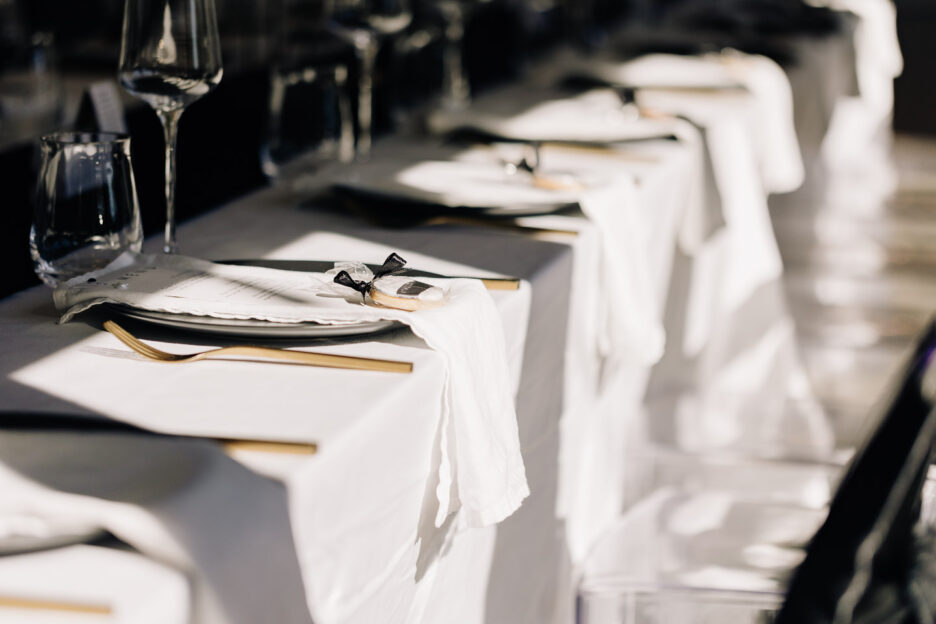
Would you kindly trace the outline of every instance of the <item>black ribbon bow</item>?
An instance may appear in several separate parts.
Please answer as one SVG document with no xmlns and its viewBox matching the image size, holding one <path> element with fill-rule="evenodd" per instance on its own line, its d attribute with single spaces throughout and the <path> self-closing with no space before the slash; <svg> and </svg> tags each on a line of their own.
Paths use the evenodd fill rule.
<svg viewBox="0 0 936 624">
<path fill-rule="evenodd" d="M 338 273 L 334 278 L 334 282 L 352 289 L 362 294 L 362 300 L 366 300 L 366 296 L 374 282 L 379 278 L 397 273 L 404 269 L 406 262 L 401 256 L 394 252 L 389 255 L 381 266 L 373 271 L 374 278 L 369 281 L 362 281 L 354 280 L 347 271 L 343 270 Z"/>
</svg>

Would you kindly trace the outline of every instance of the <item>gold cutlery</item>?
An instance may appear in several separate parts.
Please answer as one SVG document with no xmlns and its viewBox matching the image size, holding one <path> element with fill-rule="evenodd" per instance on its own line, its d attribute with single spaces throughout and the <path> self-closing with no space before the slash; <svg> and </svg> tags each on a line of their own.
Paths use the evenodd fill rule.
<svg viewBox="0 0 936 624">
<path fill-rule="evenodd" d="M 571 153 L 577 153 L 587 155 L 595 155 L 622 161 L 652 164 L 660 163 L 660 158 L 656 155 L 618 148 L 608 145 L 564 143 L 560 142 L 548 142 L 543 145 L 543 151 L 549 151 Z"/>
<path fill-rule="evenodd" d="M 6 596 L 0 595 L 0 609 L 7 608 L 11 609 L 38 610 L 77 613 L 92 615 L 110 616 L 114 612 L 109 605 L 99 604 L 68 602 Z"/>
<path fill-rule="evenodd" d="M 515 291 L 520 289 L 520 280 L 511 278 L 471 278 L 480 280 L 487 290 L 502 291 Z"/>
<path fill-rule="evenodd" d="M 245 346 L 225 347 L 197 353 L 181 355 L 164 352 L 141 341 L 112 321 L 104 321 L 104 328 L 137 353 L 151 360 L 172 363 L 187 363 L 224 355 L 242 356 L 332 368 L 402 373 L 411 373 L 414 365 L 409 362 L 307 352 L 265 347 Z"/>
<path fill-rule="evenodd" d="M 547 228 L 523 225 L 511 220 L 495 220 L 458 216 L 439 216 L 424 221 L 422 225 L 427 226 L 450 225 L 463 225 L 494 228 L 532 234 L 553 234 L 574 237 L 578 236 L 578 232 L 570 229 Z M 481 278 L 488 288 L 494 290 L 498 289 L 505 290 L 508 288 L 500 288 L 492 287 L 490 283 L 493 279 Z M 516 282 L 519 289 L 519 280 L 507 280 Z"/>
<path fill-rule="evenodd" d="M 271 441 L 239 439 L 218 439 L 225 451 L 229 454 L 241 451 L 271 453 L 293 455 L 313 455 L 317 453 L 319 447 L 314 443 L 302 443 Z"/>
</svg>

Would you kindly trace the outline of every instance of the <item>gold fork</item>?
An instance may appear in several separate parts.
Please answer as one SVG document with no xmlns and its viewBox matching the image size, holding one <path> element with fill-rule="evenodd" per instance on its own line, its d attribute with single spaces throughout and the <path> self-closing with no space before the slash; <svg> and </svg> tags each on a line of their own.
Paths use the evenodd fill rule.
<svg viewBox="0 0 936 624">
<path fill-rule="evenodd" d="M 151 360 L 173 363 L 193 362 L 221 355 L 233 355 L 282 361 L 322 367 L 386 372 L 411 373 L 414 365 L 409 362 L 307 352 L 265 347 L 245 346 L 236 346 L 220 348 L 192 354 L 180 355 L 164 352 L 140 341 L 113 321 L 104 321 L 104 328 L 137 353 Z"/>
</svg>

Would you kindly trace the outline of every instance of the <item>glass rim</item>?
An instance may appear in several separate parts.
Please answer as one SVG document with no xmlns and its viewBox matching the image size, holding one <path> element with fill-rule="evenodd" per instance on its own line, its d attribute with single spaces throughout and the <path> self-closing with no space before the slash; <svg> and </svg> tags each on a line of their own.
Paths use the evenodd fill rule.
<svg viewBox="0 0 936 624">
<path fill-rule="evenodd" d="M 125 133 L 105 132 L 61 131 L 44 134 L 40 136 L 40 142 L 44 144 L 77 145 L 105 145 L 130 142 L 130 135 Z"/>
</svg>

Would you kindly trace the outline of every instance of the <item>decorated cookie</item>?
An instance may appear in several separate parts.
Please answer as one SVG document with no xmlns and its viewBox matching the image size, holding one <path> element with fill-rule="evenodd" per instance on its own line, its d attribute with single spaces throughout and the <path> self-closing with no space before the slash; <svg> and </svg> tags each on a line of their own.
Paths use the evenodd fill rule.
<svg viewBox="0 0 936 624">
<path fill-rule="evenodd" d="M 441 288 L 397 274 L 404 271 L 406 261 L 397 254 L 393 253 L 387 258 L 382 266 L 373 271 L 362 263 L 337 263 L 335 269 L 333 282 L 351 289 L 361 294 L 363 302 L 368 302 L 385 307 L 409 311 L 414 311 L 441 307 L 445 301 L 445 292 Z"/>
<path fill-rule="evenodd" d="M 434 308 L 443 305 L 444 299 L 444 294 L 441 288 L 400 276 L 388 276 L 376 279 L 372 284 L 369 295 L 374 302 L 386 307 L 412 311 Z"/>
</svg>

